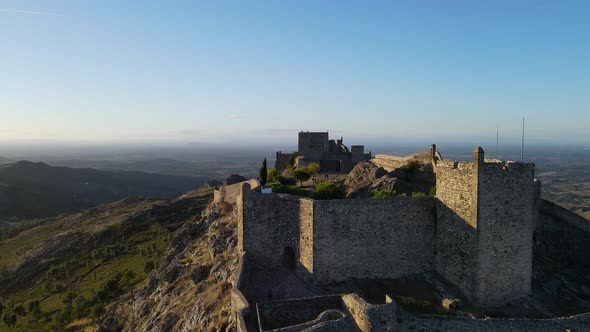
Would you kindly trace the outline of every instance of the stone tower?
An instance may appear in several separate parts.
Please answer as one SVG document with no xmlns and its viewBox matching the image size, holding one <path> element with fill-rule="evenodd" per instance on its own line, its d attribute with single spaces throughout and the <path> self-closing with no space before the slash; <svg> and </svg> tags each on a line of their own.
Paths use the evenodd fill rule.
<svg viewBox="0 0 590 332">
<path fill-rule="evenodd" d="M 462 162 L 442 160 L 437 163 L 437 196 L 439 200 L 437 211 L 438 226 L 437 226 L 435 267 L 438 272 L 461 289 L 466 297 L 479 306 L 495 306 L 530 293 L 532 268 L 532 240 L 535 220 L 534 205 L 534 164 L 511 162 L 486 162 L 483 149 L 478 147 L 474 151 L 473 162 Z"/>
</svg>

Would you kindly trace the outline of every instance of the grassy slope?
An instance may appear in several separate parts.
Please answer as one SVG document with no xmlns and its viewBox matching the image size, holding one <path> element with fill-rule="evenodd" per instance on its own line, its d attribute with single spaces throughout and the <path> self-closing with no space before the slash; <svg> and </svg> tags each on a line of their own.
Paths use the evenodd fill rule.
<svg viewBox="0 0 590 332">
<path fill-rule="evenodd" d="M 67 291 L 86 298 L 89 307 L 81 311 L 79 322 L 90 322 L 92 306 L 100 302 L 104 306 L 114 299 L 100 301 L 96 300 L 97 293 L 117 272 L 132 271 L 134 276 L 123 291 L 127 291 L 145 282 L 149 273 L 143 272 L 147 261 L 157 262 L 161 253 L 167 248 L 173 231 L 200 211 L 209 202 L 211 191 L 201 191 L 191 198 L 170 202 L 162 200 L 148 200 L 126 201 L 108 204 L 95 209 L 51 219 L 10 239 L 0 242 L 0 270 L 5 269 L 4 278 L 0 280 L 0 296 L 4 302 L 11 301 L 25 306 L 28 300 L 42 300 L 40 306 L 43 313 L 41 319 L 34 319 L 30 313 L 18 318 L 16 328 L 10 331 L 36 331 L 58 329 L 60 325 L 54 322 L 66 307 L 63 300 Z M 71 231 L 82 232 L 86 234 L 107 234 L 107 236 L 94 237 L 92 243 L 87 243 L 78 250 L 61 254 L 43 262 L 41 271 L 32 272 L 26 269 L 17 273 L 6 273 L 6 269 L 10 269 L 21 262 L 25 254 L 51 237 Z M 117 244 L 126 247 L 124 252 L 107 259 L 96 257 L 96 252 Z M 53 280 L 45 275 L 50 266 L 58 266 L 63 263 L 68 265 L 68 275 Z M 47 291 L 45 285 L 57 284 L 67 285 L 66 290 L 59 294 Z M 0 321 L 0 331 L 9 331 L 4 323 Z M 78 318 L 78 314 L 73 314 L 72 321 Z M 151 250 L 148 255 L 147 248 Z"/>
</svg>

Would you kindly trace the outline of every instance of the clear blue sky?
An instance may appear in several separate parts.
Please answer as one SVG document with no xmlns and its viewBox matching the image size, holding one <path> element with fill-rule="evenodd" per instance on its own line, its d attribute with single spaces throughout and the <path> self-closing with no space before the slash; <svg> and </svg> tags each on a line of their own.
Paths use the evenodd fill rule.
<svg viewBox="0 0 590 332">
<path fill-rule="evenodd" d="M 156 1 L 0 1 L 0 140 L 7 141 L 46 139 L 61 141 L 217 141 L 225 139 L 292 139 L 298 130 L 329 130 L 337 136 L 392 139 L 396 137 L 467 140 L 495 138 L 497 122 L 505 139 L 519 141 L 521 116 L 526 116 L 529 141 L 590 143 L 590 1 Z"/>
</svg>

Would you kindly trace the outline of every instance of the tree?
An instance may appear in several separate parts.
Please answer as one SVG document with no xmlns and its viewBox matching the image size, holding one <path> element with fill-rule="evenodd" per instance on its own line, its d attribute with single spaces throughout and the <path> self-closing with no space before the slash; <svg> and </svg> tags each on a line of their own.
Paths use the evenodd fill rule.
<svg viewBox="0 0 590 332">
<path fill-rule="evenodd" d="M 27 303 L 27 309 L 34 319 L 39 319 L 41 316 L 42 312 L 40 306 L 40 304 L 38 300 L 33 300 Z"/>
<path fill-rule="evenodd" d="M 273 182 L 277 181 L 280 175 L 280 173 L 276 168 L 272 168 L 268 170 L 267 177 L 268 182 Z"/>
<path fill-rule="evenodd" d="M 296 169 L 292 174 L 293 177 L 300 181 L 300 185 L 302 186 L 302 182 L 309 180 L 309 179 L 311 176 L 307 171 L 300 169 Z"/>
<path fill-rule="evenodd" d="M 105 311 L 104 307 L 105 306 L 100 303 L 97 303 L 92 307 L 91 312 L 91 317 L 95 319 L 95 321 L 98 321 Z"/>
<path fill-rule="evenodd" d="M 417 173 L 420 169 L 421 165 L 419 161 L 414 159 L 412 159 L 402 166 L 399 168 L 404 171 L 409 175 L 413 175 Z"/>
<path fill-rule="evenodd" d="M 155 263 L 152 261 L 147 261 L 144 266 L 144 272 L 147 274 L 151 272 L 155 267 Z"/>
<path fill-rule="evenodd" d="M 65 289 L 65 288 L 62 284 L 58 283 L 56 283 L 54 287 L 54 291 L 59 294 L 58 295 L 61 299 L 61 294 Z"/>
<path fill-rule="evenodd" d="M 73 292 L 69 291 L 63 296 L 62 300 L 65 306 L 71 306 L 74 300 L 77 296 L 78 295 Z"/>
<path fill-rule="evenodd" d="M 26 310 L 22 304 L 19 304 L 14 307 L 13 312 L 19 316 L 23 317 L 26 313 Z"/>
<path fill-rule="evenodd" d="M 310 163 L 305 167 L 309 172 L 312 176 L 318 173 L 319 173 L 320 169 L 320 165 L 321 164 L 313 162 L 315 163 Z"/>
<path fill-rule="evenodd" d="M 2 317 L 3 322 L 6 324 L 9 329 L 14 328 L 16 324 L 17 320 L 17 315 L 11 310 L 5 310 Z"/>
<path fill-rule="evenodd" d="M 84 298 L 85 297 L 81 295 L 77 297 L 76 297 L 73 302 L 72 307 L 78 318 L 84 317 L 85 316 L 85 312 L 88 305 L 88 301 Z"/>
<path fill-rule="evenodd" d="M 265 186 L 267 182 L 268 169 L 267 168 L 267 160 L 268 159 L 264 158 L 262 165 L 259 172 L 260 182 L 261 186 Z"/>
</svg>

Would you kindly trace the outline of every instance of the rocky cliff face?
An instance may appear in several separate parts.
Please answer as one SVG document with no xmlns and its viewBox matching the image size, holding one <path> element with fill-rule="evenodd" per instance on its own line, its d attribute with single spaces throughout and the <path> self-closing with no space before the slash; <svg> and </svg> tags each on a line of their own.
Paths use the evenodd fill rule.
<svg viewBox="0 0 590 332">
<path fill-rule="evenodd" d="M 230 316 L 231 308 L 230 291 L 237 265 L 236 245 L 237 241 L 236 213 L 234 205 L 224 204 L 212 204 L 199 216 L 187 223 L 176 232 L 165 256 L 160 260 L 158 269 L 152 273 L 147 284 L 120 298 L 104 315 L 98 327 L 98 331 L 235 331 L 235 324 Z"/>
</svg>

